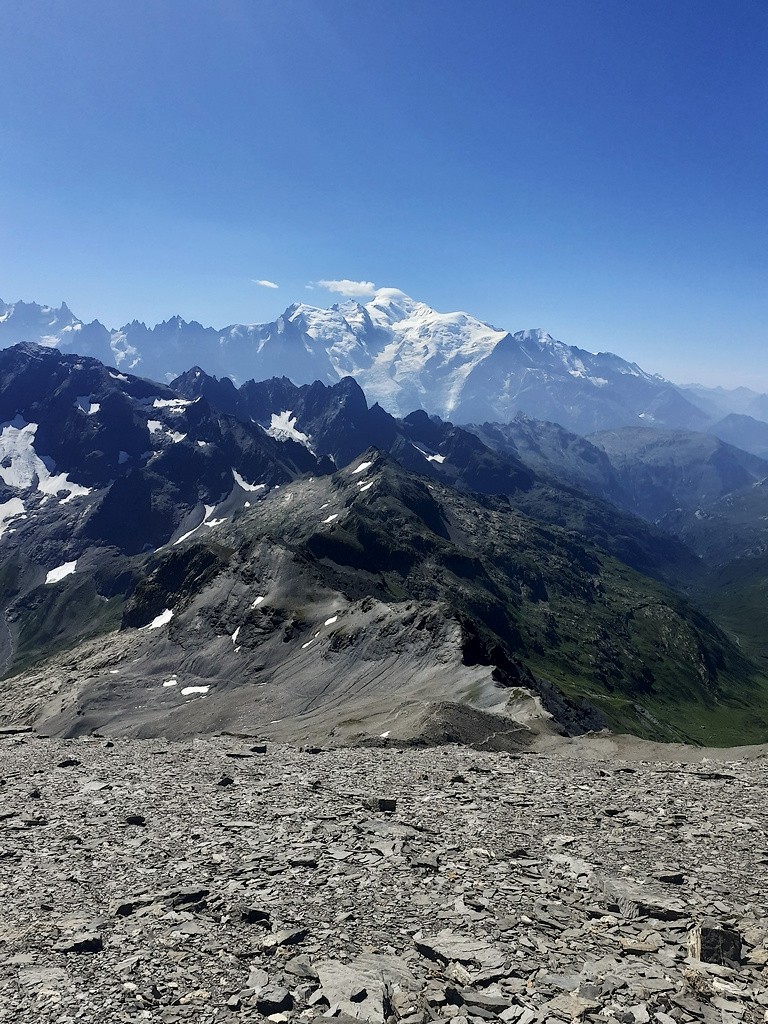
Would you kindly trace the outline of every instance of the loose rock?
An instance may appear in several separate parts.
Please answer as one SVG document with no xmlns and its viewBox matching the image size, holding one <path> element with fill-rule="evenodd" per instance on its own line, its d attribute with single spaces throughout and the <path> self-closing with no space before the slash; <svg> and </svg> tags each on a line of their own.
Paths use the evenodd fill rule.
<svg viewBox="0 0 768 1024">
<path fill-rule="evenodd" d="M 740 934 L 732 929 L 710 924 L 705 924 L 694 927 L 688 934 L 687 942 L 689 954 L 692 958 L 703 962 L 728 966 L 738 966 L 741 961 L 741 948 L 742 942 Z"/>
</svg>

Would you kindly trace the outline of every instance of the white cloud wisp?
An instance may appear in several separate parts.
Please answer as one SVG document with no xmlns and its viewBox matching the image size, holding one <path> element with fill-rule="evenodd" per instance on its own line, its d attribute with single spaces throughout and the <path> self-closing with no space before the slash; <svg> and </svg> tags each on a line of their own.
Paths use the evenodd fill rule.
<svg viewBox="0 0 768 1024">
<path fill-rule="evenodd" d="M 270 289 L 278 289 L 279 285 L 269 280 L 263 279 L 252 279 L 253 283 L 262 287 Z"/>
<path fill-rule="evenodd" d="M 314 282 L 319 286 L 329 291 L 337 293 L 350 298 L 371 298 L 377 293 L 377 287 L 373 282 L 361 281 L 355 281 L 347 279 L 333 280 L 324 279 Z"/>
</svg>

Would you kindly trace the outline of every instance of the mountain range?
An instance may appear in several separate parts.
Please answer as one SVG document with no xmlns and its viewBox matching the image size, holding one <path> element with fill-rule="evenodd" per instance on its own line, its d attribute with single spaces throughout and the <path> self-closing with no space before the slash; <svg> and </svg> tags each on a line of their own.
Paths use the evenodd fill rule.
<svg viewBox="0 0 768 1024">
<path fill-rule="evenodd" d="M 0 347 L 27 341 L 96 358 L 121 370 L 168 383 L 194 365 L 238 383 L 281 376 L 288 371 L 295 384 L 334 383 L 349 375 L 360 384 L 369 400 L 401 418 L 418 408 L 460 424 L 489 421 L 508 422 L 518 413 L 553 422 L 582 435 L 631 425 L 706 431 L 761 456 L 768 452 L 768 397 L 749 391 L 680 387 L 612 353 L 592 353 L 556 340 L 543 330 L 508 331 L 491 326 L 464 312 L 441 313 L 397 290 L 383 288 L 365 305 L 351 300 L 323 309 L 302 303 L 290 305 L 272 324 L 232 325 L 217 330 L 176 316 L 152 328 L 135 320 L 118 329 L 109 329 L 97 321 L 83 323 L 63 304 L 57 308 L 30 303 L 0 303 Z"/>
<path fill-rule="evenodd" d="M 4 671 L 1 724 L 34 723 L 40 731 L 69 735 L 91 732 L 180 735 L 223 728 L 296 740 L 414 741 L 414 725 L 457 705 L 488 716 L 488 737 L 502 720 L 571 733 L 608 726 L 655 738 L 730 743 L 763 737 L 768 731 L 768 663 L 757 621 L 761 591 L 753 572 L 761 557 L 752 535 L 732 533 L 714 555 L 690 542 L 686 530 L 729 501 L 763 537 L 764 523 L 745 499 L 764 492 L 768 463 L 706 435 L 627 427 L 583 438 L 554 423 L 524 419 L 465 428 L 419 410 L 398 418 L 367 397 L 355 379 L 297 384 L 283 376 L 236 385 L 194 366 L 164 384 L 56 347 L 23 343 L 0 352 L 0 662 Z M 743 631 L 728 608 L 747 608 Z"/>
</svg>

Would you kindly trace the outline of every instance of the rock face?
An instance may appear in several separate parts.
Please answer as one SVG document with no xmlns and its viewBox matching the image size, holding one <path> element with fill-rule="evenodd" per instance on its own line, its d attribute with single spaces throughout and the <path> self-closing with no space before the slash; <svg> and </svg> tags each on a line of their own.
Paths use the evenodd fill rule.
<svg viewBox="0 0 768 1024">
<path fill-rule="evenodd" d="M 522 1022 L 587 1020 L 621 1024 L 758 1024 L 768 1009 L 768 919 L 761 892 L 768 810 L 764 760 L 734 762 L 719 772 L 706 763 L 599 761 L 541 754 L 490 754 L 449 746 L 424 750 L 340 749 L 306 751 L 271 744 L 259 757 L 230 757 L 250 753 L 247 741 L 227 736 L 192 742 L 74 740 L 62 742 L 12 734 L 0 739 L 0 1019 L 48 1023 L 82 1019 L 109 1024 L 126 1021 L 306 1021 L 319 1018 L 414 1024 L 432 1020 Z M 370 789 L 394 795 L 396 812 L 369 809 Z M 715 932 L 724 953 L 719 963 L 705 962 Z M 139 830 L 125 822 L 135 812 L 146 820 Z M 233 776 L 233 786 L 217 786 L 224 770 Z M 688 936 L 695 928 L 698 943 L 689 957 Z M 733 935 L 739 940 L 739 957 L 731 957 Z"/>
</svg>

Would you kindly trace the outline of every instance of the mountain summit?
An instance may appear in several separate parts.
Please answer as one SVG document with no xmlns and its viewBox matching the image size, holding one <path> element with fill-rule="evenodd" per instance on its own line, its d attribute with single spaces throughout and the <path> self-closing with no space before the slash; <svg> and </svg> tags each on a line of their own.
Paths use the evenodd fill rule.
<svg viewBox="0 0 768 1024">
<path fill-rule="evenodd" d="M 323 309 L 303 303 L 292 304 L 272 323 L 212 328 L 174 316 L 151 329 L 136 320 L 112 331 L 97 321 L 85 325 L 63 304 L 59 309 L 30 303 L 0 304 L 0 347 L 26 340 L 96 358 L 121 370 L 168 382 L 193 365 L 236 382 L 288 375 L 298 385 L 319 380 L 329 385 L 348 375 L 354 377 L 369 397 L 394 414 L 404 416 L 418 407 L 457 423 L 511 420 L 518 412 L 554 421 L 579 433 L 641 425 L 703 430 L 711 418 L 700 406 L 667 381 L 612 353 L 593 353 L 562 343 L 541 329 L 512 333 L 490 325 L 465 312 L 440 312 L 394 288 L 380 288 L 365 305 L 352 299 Z"/>
</svg>

